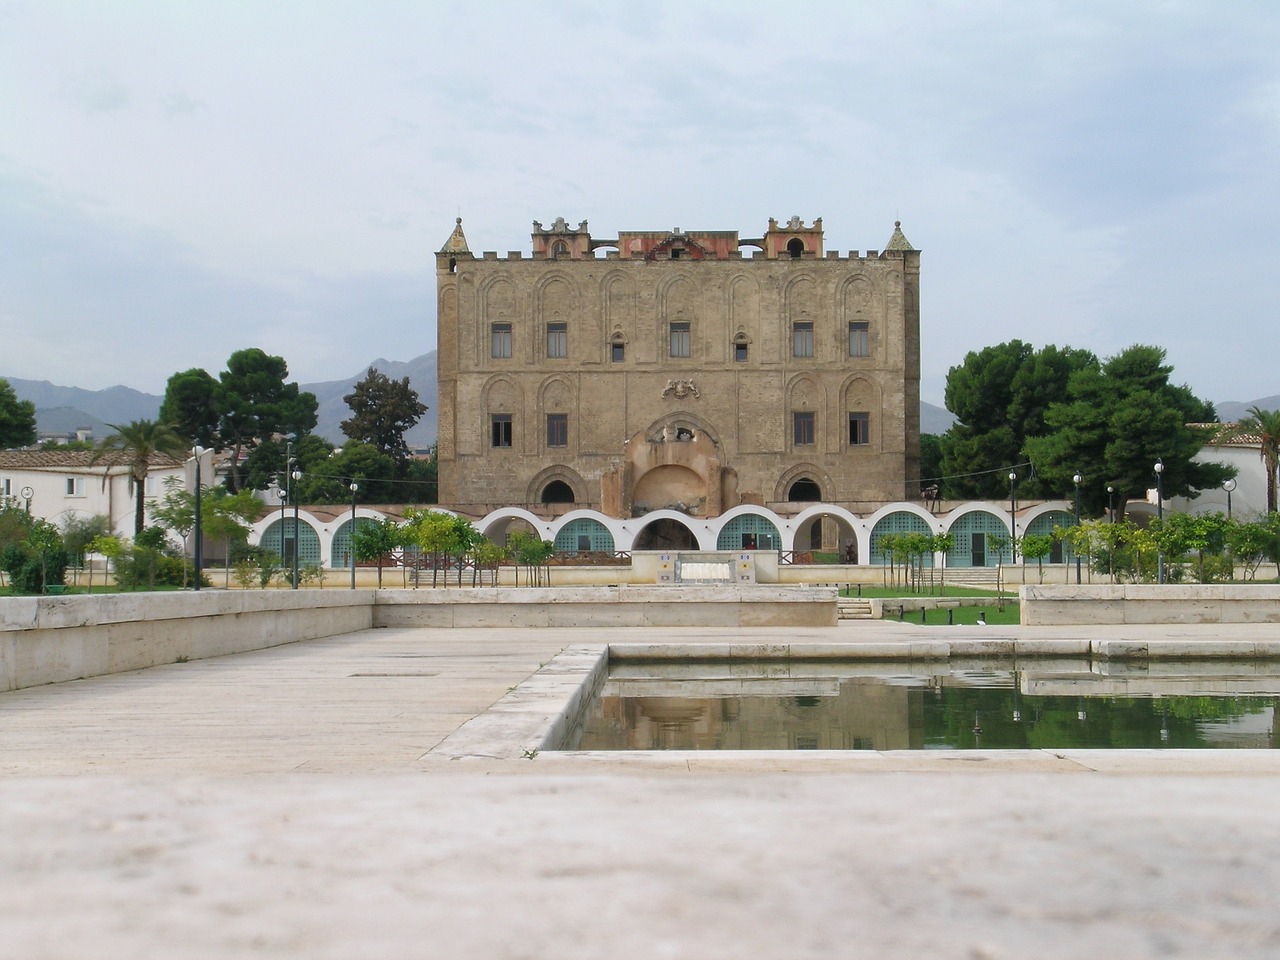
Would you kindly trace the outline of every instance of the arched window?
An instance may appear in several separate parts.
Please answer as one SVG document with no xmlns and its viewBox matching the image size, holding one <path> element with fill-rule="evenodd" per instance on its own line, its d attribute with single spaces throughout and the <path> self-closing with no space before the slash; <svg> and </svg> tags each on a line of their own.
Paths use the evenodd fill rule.
<svg viewBox="0 0 1280 960">
<path fill-rule="evenodd" d="M 795 481 L 788 491 L 788 502 L 820 502 L 822 497 L 819 485 L 813 480 L 809 478 L 802 478 Z"/>
<path fill-rule="evenodd" d="M 575 503 L 575 497 L 572 488 L 562 480 L 553 480 L 543 488 L 541 502 L 547 504 Z"/>
<path fill-rule="evenodd" d="M 551 254 L 553 259 L 556 259 L 569 256 L 569 247 L 564 241 L 560 240 L 555 242 L 552 248 Z"/>
<path fill-rule="evenodd" d="M 787 245 L 787 251 L 792 259 L 800 259 L 804 251 L 804 244 L 799 238 L 792 238 Z"/>
</svg>

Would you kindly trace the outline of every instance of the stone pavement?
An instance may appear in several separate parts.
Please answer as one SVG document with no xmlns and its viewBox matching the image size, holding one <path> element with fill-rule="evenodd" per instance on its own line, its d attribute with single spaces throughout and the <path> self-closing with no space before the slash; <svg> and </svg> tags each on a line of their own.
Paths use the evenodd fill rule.
<svg viewBox="0 0 1280 960">
<path fill-rule="evenodd" d="M 538 756 L 532 760 L 446 760 L 430 750 L 569 644 L 654 640 L 653 630 L 442 630 L 393 628 L 3 694 L 0 703 L 0 958 L 718 957 L 930 956 L 941 957 L 1274 957 L 1280 954 L 1280 814 L 1277 751 L 1137 751 L 1063 759 L 1044 753 L 769 757 Z M 908 624 L 846 623 L 838 627 L 789 631 L 688 629 L 671 639 L 852 642 L 949 635 Z M 1089 629 L 1117 637 L 1274 639 L 1275 626 Z M 987 628 L 981 636 L 1069 636 L 1069 629 Z"/>
</svg>

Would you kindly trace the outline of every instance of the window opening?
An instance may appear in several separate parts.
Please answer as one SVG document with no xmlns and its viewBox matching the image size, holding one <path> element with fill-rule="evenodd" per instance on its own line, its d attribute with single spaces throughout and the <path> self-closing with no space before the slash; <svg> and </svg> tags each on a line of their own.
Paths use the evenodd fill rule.
<svg viewBox="0 0 1280 960">
<path fill-rule="evenodd" d="M 869 322 L 855 321 L 848 324 L 849 341 L 848 352 L 850 357 L 869 357 Z"/>
<path fill-rule="evenodd" d="M 493 447 L 504 447 L 508 448 L 512 446 L 512 416 L 507 414 L 494 414 L 491 420 L 491 441 Z"/>
<path fill-rule="evenodd" d="M 547 447 L 567 447 L 568 440 L 567 414 L 547 414 Z"/>
<path fill-rule="evenodd" d="M 611 343 L 611 362 L 616 363 L 624 362 L 625 358 L 625 343 L 618 341 Z"/>
<path fill-rule="evenodd" d="M 815 413 L 808 411 L 798 411 L 793 413 L 793 436 L 795 445 L 811 445 L 815 443 Z"/>
<path fill-rule="evenodd" d="M 788 502 L 820 502 L 822 498 L 819 485 L 810 478 L 802 478 L 795 481 L 791 486 L 788 492 Z"/>
<path fill-rule="evenodd" d="M 798 321 L 793 324 L 793 356 L 800 358 L 812 358 L 814 354 L 814 342 L 813 323 L 808 321 Z"/>
<path fill-rule="evenodd" d="M 745 342 L 737 342 L 733 344 L 734 350 L 734 358 L 735 362 L 746 362 L 748 358 L 748 344 Z"/>
<path fill-rule="evenodd" d="M 802 255 L 804 251 L 804 244 L 799 238 L 792 238 L 787 245 L 787 251 L 792 259 L 799 259 Z"/>
<path fill-rule="evenodd" d="M 677 358 L 686 358 L 691 356 L 691 328 L 689 322 L 672 322 L 670 326 L 670 356 Z"/>
<path fill-rule="evenodd" d="M 567 358 L 567 322 L 554 322 L 547 325 L 547 358 Z"/>
<path fill-rule="evenodd" d="M 508 323 L 493 323 L 491 327 L 491 357 L 496 358 L 509 359 L 512 355 L 512 325 Z"/>
<path fill-rule="evenodd" d="M 849 412 L 849 445 L 854 446 L 869 444 L 869 413 L 863 412 Z"/>
<path fill-rule="evenodd" d="M 575 498 L 572 488 L 562 480 L 553 480 L 544 487 L 541 500 L 544 504 L 561 503 L 575 503 Z"/>
</svg>

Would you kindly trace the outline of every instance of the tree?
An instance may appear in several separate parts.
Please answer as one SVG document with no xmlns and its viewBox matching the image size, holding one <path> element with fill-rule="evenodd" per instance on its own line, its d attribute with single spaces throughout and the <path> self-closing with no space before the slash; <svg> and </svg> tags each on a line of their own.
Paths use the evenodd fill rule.
<svg viewBox="0 0 1280 960">
<path fill-rule="evenodd" d="M 1044 432 L 1027 440 L 1025 451 L 1048 490 L 1060 492 L 1071 490 L 1077 469 L 1086 479 L 1081 486 L 1081 504 L 1088 513 L 1100 514 L 1107 506 L 1107 485 L 1114 485 L 1119 515 L 1123 516 L 1125 504 L 1155 486 L 1154 467 L 1158 459 L 1163 463 L 1162 484 L 1164 497 L 1195 496 L 1198 490 L 1219 486 L 1234 470 L 1218 463 L 1199 463 L 1194 460 L 1206 440 L 1202 433 L 1187 424 L 1216 421 L 1213 405 L 1195 397 L 1188 387 L 1171 385 L 1163 348 L 1135 344 L 1103 363 L 1092 363 L 1071 373 L 1063 401 L 1051 404 L 1045 412 Z"/>
<path fill-rule="evenodd" d="M 208 448 L 217 446 L 219 417 L 216 406 L 216 395 L 220 382 L 203 369 L 193 368 L 170 376 L 159 413 L 160 420 L 171 425 L 191 446 L 198 445 Z"/>
<path fill-rule="evenodd" d="M 201 534 L 206 540 L 225 541 L 226 547 L 225 583 L 229 586 L 233 548 L 243 549 L 247 543 L 250 526 L 263 506 L 248 489 L 231 495 L 225 487 L 217 486 L 204 489 L 201 500 Z"/>
<path fill-rule="evenodd" d="M 153 507 L 152 514 L 153 518 L 160 526 L 177 534 L 184 542 L 184 564 L 183 587 L 187 586 L 185 570 L 186 544 L 195 524 L 195 494 L 186 490 L 181 478 L 171 476 L 165 479 L 165 493 L 159 505 Z"/>
<path fill-rule="evenodd" d="M 944 496 L 999 498 L 1005 494 L 1008 469 L 1024 461 L 1026 439 L 1044 432 L 1046 409 L 1064 395 L 1069 378 L 1076 371 L 1096 363 L 1096 357 L 1087 351 L 1049 345 L 1038 351 L 1018 339 L 967 354 L 963 363 L 948 370 L 945 397 L 946 406 L 959 420 L 942 437 L 943 458 L 940 472 L 946 476 Z M 1025 498 L 1059 494 L 1048 488 L 1037 476 L 1023 478 L 1018 486 Z"/>
<path fill-rule="evenodd" d="M 377 561 L 378 581 L 378 588 L 382 589 L 384 563 L 389 555 L 396 549 L 406 544 L 406 532 L 391 518 L 384 518 L 377 521 L 366 520 L 357 524 L 351 535 L 352 562 L 362 562 Z"/>
<path fill-rule="evenodd" d="M 303 437 L 316 426 L 317 399 L 313 394 L 301 391 L 297 383 L 285 383 L 289 368 L 282 357 L 268 355 L 259 348 L 250 348 L 232 353 L 225 370 L 220 375 L 215 397 L 215 405 L 219 418 L 219 446 L 232 452 L 231 469 L 227 484 L 233 493 L 242 489 L 239 461 L 244 452 L 276 434 L 290 433 Z"/>
<path fill-rule="evenodd" d="M 299 495 L 299 503 L 342 502 L 343 497 L 328 501 L 312 499 L 309 487 L 313 477 L 326 476 L 330 473 L 329 464 L 334 452 L 334 445 L 324 438 L 314 434 L 306 434 L 293 441 L 278 436 L 261 440 L 250 451 L 243 464 L 243 489 L 264 490 L 277 480 L 282 487 L 286 486 L 285 472 L 288 468 L 288 460 L 291 450 L 295 468 L 303 473 Z"/>
<path fill-rule="evenodd" d="M 354 440 L 370 444 L 381 453 L 401 462 L 407 459 L 409 452 L 403 435 L 415 425 L 428 408 L 419 401 L 419 394 L 411 387 L 407 376 L 399 380 L 394 380 L 370 366 L 364 379 L 357 383 L 352 392 L 343 398 L 353 413 L 352 417 L 342 422 L 340 426 L 346 436 Z"/>
<path fill-rule="evenodd" d="M 106 459 L 111 461 L 108 468 L 122 463 L 128 467 L 135 494 L 135 540 L 145 527 L 145 484 L 151 464 L 165 455 L 179 459 L 185 455 L 187 447 L 186 440 L 167 424 L 144 419 L 121 425 L 109 424 L 115 432 L 102 441 L 90 459 L 90 463 L 94 464 Z"/>
<path fill-rule="evenodd" d="M 88 551 L 88 545 L 98 538 L 112 533 L 112 524 L 109 516 L 102 514 L 87 516 L 68 514 L 62 522 L 62 541 L 70 561 L 77 567 L 83 567 L 85 555 Z"/>
<path fill-rule="evenodd" d="M 20 447 L 33 444 L 37 438 L 35 407 L 31 401 L 20 401 L 8 380 L 0 378 L 0 449 Z"/>
<path fill-rule="evenodd" d="M 312 462 L 303 461 L 303 476 L 300 482 L 300 502 L 315 504 L 344 504 L 350 502 L 349 484 L 354 477 L 360 485 L 360 497 L 363 502 L 380 503 L 392 502 L 392 478 L 394 464 L 391 458 L 380 453 L 371 445 L 349 440 L 339 451 L 335 451 L 322 461 Z"/>
<path fill-rule="evenodd" d="M 1248 416 L 1224 428 L 1215 440 L 1215 445 L 1235 441 L 1258 442 L 1266 476 L 1267 513 L 1276 513 L 1278 509 L 1277 498 L 1277 489 L 1280 484 L 1280 411 L 1267 411 L 1254 406 L 1249 409 Z"/>
</svg>

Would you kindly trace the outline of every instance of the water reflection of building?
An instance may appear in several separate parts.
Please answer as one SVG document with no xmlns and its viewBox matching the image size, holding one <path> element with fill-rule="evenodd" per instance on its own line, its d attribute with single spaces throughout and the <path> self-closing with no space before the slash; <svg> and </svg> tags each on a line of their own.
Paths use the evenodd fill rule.
<svg viewBox="0 0 1280 960">
<path fill-rule="evenodd" d="M 919 689 L 883 684 L 863 678 L 851 678 L 829 684 L 834 695 L 803 693 L 786 696 L 707 696 L 692 698 L 669 696 L 602 696 L 598 714 L 583 735 L 578 750 L 748 750 L 787 749 L 875 750 L 920 749 L 923 744 L 923 710 Z"/>
</svg>

